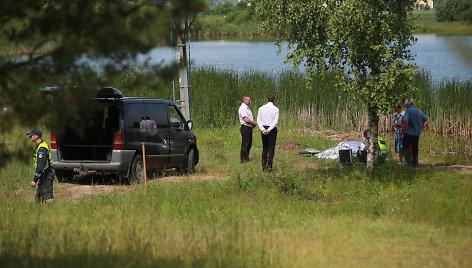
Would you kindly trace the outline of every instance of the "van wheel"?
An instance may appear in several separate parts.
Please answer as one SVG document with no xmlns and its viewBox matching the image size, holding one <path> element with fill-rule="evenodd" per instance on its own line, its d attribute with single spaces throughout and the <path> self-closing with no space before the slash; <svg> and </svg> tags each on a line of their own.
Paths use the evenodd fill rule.
<svg viewBox="0 0 472 268">
<path fill-rule="evenodd" d="M 131 184 L 132 183 L 140 183 L 143 181 L 144 177 L 144 170 L 143 159 L 141 155 L 136 155 L 133 159 L 132 163 L 131 164 L 130 170 L 128 178 Z"/>
<path fill-rule="evenodd" d="M 59 171 L 55 171 L 55 175 L 59 183 L 66 182 L 72 179 L 74 175 L 73 172 L 67 171 L 57 170 Z"/>
<path fill-rule="evenodd" d="M 187 152 L 186 162 L 184 168 L 185 173 L 194 173 L 195 171 L 195 159 L 194 155 L 195 153 L 194 149 L 190 149 L 188 153 Z"/>
</svg>

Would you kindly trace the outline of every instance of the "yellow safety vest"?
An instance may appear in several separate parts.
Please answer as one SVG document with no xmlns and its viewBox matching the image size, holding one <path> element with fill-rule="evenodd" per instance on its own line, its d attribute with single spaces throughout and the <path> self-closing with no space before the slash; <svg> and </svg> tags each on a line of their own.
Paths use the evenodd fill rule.
<svg viewBox="0 0 472 268">
<path fill-rule="evenodd" d="M 48 156 L 48 165 L 45 166 L 43 170 L 43 172 L 48 168 L 52 166 L 53 159 L 52 159 L 50 151 L 48 146 L 46 142 L 43 140 L 38 146 L 36 149 L 34 156 L 34 166 L 36 169 L 37 163 L 37 155 L 40 148 L 44 148 L 47 149 L 48 153 L 47 158 Z"/>
<path fill-rule="evenodd" d="M 388 152 L 387 153 L 387 148 L 385 140 L 379 136 L 378 137 L 378 143 L 380 151 L 380 155 L 382 156 L 386 156 Z"/>
</svg>

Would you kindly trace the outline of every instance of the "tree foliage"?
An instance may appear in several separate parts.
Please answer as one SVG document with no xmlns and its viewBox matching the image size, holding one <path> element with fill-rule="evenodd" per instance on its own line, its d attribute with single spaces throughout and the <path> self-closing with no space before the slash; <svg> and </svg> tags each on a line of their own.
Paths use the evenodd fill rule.
<svg viewBox="0 0 472 268">
<path fill-rule="evenodd" d="M 408 0 L 391 1 L 383 0 L 377 1 L 367 0 L 353 1 L 315 0 L 311 1 L 293 0 L 259 0 L 257 6 L 257 11 L 263 20 L 262 28 L 266 31 L 277 31 L 283 35 L 277 42 L 279 49 L 286 41 L 289 51 L 286 59 L 296 65 L 305 64 L 308 74 L 323 73 L 335 71 L 338 75 L 338 85 L 366 104 L 369 112 L 369 127 L 373 137 L 377 137 L 378 113 L 386 111 L 405 97 L 411 89 L 411 82 L 414 66 L 409 62 L 412 58 L 409 47 L 415 40 L 412 34 L 413 28 L 410 14 L 414 1 Z"/>
<path fill-rule="evenodd" d="M 74 1 L 52 0 L 43 1 L 31 0 L 2 0 L 0 7 L 0 44 L 7 52 L 0 53 L 0 108 L 5 111 L 0 114 L 0 128 L 4 135 L 12 130 L 16 124 L 29 128 L 36 127 L 40 121 L 48 127 L 62 129 L 66 123 L 71 124 L 88 109 L 81 100 L 91 96 L 85 88 L 104 84 L 95 70 L 91 68 L 89 62 L 82 60 L 86 54 L 89 59 L 108 59 L 100 75 L 128 68 L 128 64 L 138 52 L 144 53 L 159 44 L 168 44 L 171 40 L 172 18 L 176 17 L 193 16 L 207 5 L 207 0 L 166 0 L 80 0 Z M 38 89 L 45 86 L 69 86 L 74 85 L 79 87 L 70 87 L 55 98 L 38 94 Z M 5 160 L 12 153 L 1 146 L 0 157 Z"/>
<path fill-rule="evenodd" d="M 228 33 L 245 32 L 251 32 L 251 30 L 256 30 L 258 21 L 256 19 L 254 7 L 250 5 L 249 6 L 247 1 L 242 1 L 234 5 L 233 3 L 229 2 L 220 3 L 216 4 L 202 13 L 195 21 L 195 26 L 192 30 L 197 33 L 207 32 L 224 32 Z"/>
</svg>

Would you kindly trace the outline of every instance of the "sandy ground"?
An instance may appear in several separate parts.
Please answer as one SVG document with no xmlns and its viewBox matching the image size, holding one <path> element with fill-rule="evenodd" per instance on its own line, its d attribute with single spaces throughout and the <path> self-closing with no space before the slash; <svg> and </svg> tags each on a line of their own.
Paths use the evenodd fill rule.
<svg viewBox="0 0 472 268">
<path fill-rule="evenodd" d="M 122 194 L 132 192 L 144 186 L 142 185 L 130 185 L 119 183 L 105 185 L 100 183 L 92 185 L 85 185 L 82 181 L 81 184 L 75 183 L 55 183 L 55 199 L 60 202 L 69 201 L 77 201 L 92 195 Z M 210 176 L 208 175 L 195 173 L 190 175 L 180 176 L 175 175 L 152 178 L 147 181 L 148 185 L 166 182 L 180 182 L 193 181 L 216 180 L 224 180 L 229 178 L 229 176 L 224 177 Z"/>
</svg>

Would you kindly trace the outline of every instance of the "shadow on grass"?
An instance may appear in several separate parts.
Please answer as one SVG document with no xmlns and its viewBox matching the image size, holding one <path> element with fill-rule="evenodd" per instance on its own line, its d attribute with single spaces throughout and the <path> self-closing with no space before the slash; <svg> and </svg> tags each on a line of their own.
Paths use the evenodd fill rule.
<svg viewBox="0 0 472 268">
<path fill-rule="evenodd" d="M 62 182 L 81 185 L 129 185 L 133 184 L 128 178 L 122 177 L 116 174 L 108 173 L 94 173 L 90 174 L 82 175 L 78 174 L 69 179 L 63 179 Z M 170 169 L 168 170 L 153 170 L 147 172 L 147 179 L 152 180 L 164 177 L 171 176 L 179 176 L 183 174 L 175 169 Z"/>
<path fill-rule="evenodd" d="M 396 161 L 387 160 L 384 163 L 378 164 L 371 174 L 368 174 L 365 169 L 365 165 L 361 164 L 351 165 L 340 165 L 342 164 L 331 165 L 327 167 L 318 169 L 313 173 L 317 179 L 321 178 L 330 179 L 368 179 L 383 183 L 396 183 L 411 182 L 418 178 L 430 173 L 438 171 L 438 165 L 421 164 L 417 167 L 413 167 L 406 165 L 398 165 Z"/>
<path fill-rule="evenodd" d="M 0 256 L 0 266 L 5 268 L 10 267 L 88 267 L 183 267 L 190 266 L 194 267 L 205 266 L 197 261 L 193 263 L 188 263 L 176 258 L 162 258 L 153 260 L 146 258 L 140 258 L 139 256 L 135 256 L 128 258 L 124 256 L 112 256 L 108 255 L 104 256 L 97 255 L 87 256 L 89 255 L 82 256 L 60 257 L 53 259 L 37 258 L 25 256 L 19 257 L 4 256 Z"/>
</svg>

